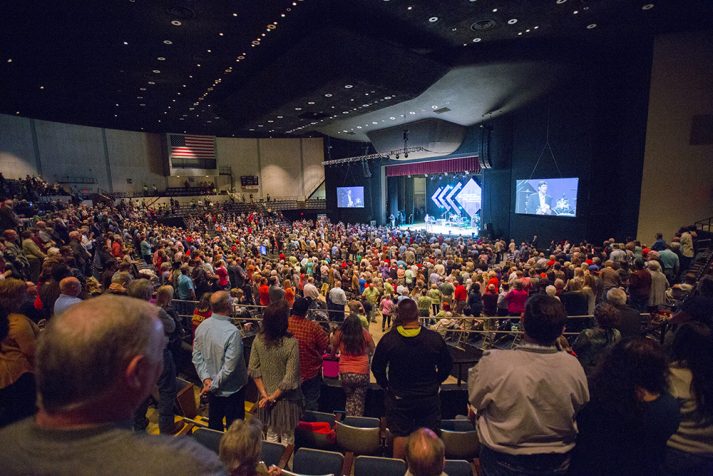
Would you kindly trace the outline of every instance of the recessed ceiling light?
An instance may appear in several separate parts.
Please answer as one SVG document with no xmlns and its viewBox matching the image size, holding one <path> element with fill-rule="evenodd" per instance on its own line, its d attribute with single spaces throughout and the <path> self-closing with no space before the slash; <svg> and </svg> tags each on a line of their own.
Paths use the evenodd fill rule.
<svg viewBox="0 0 713 476">
<path fill-rule="evenodd" d="M 176 26 L 181 26 L 182 24 L 182 22 L 178 20 L 172 20 L 171 23 L 171 25 Z"/>
<path fill-rule="evenodd" d="M 392 116 L 388 119 L 392 120 L 396 120 L 396 117 Z"/>
<path fill-rule="evenodd" d="M 163 43 L 166 45 L 171 45 L 174 43 L 170 40 L 163 40 Z"/>
<path fill-rule="evenodd" d="M 346 89 L 350 89 L 353 88 L 353 85 L 351 84 L 347 84 L 344 86 Z"/>
<path fill-rule="evenodd" d="M 44 90 L 46 88 L 44 86 L 40 86 L 40 90 Z"/>
<path fill-rule="evenodd" d="M 303 109 L 300 107 L 295 107 L 295 111 L 300 111 Z"/>
<path fill-rule="evenodd" d="M 273 120 L 267 120 L 268 123 L 272 123 L 275 121 Z"/>
<path fill-rule="evenodd" d="M 580 12 L 578 10 L 574 10 L 573 13 L 575 15 L 576 15 Z"/>
<path fill-rule="evenodd" d="M 316 103 L 313 101 L 308 101 L 307 104 L 309 105 L 313 105 Z"/>
<path fill-rule="evenodd" d="M 556 0 L 556 4 L 560 5 L 566 3 L 567 0 Z"/>
<path fill-rule="evenodd" d="M 119 104 L 117 103 L 116 102 L 115 107 L 119 107 Z"/>
<path fill-rule="evenodd" d="M 232 15 L 233 17 L 237 17 L 238 15 L 238 13 L 237 12 L 233 12 Z"/>
<path fill-rule="evenodd" d="M 374 125 L 377 125 L 379 123 L 376 121 L 372 121 L 373 126 Z"/>
<path fill-rule="evenodd" d="M 139 106 L 144 107 L 147 105 L 144 103 L 140 103 Z"/>
<path fill-rule="evenodd" d="M 540 27 L 537 25 L 533 27 L 535 28 L 534 29 L 536 30 Z"/>
<path fill-rule="evenodd" d="M 525 32 L 528 33 L 532 30 L 529 29 L 526 29 Z"/>
<path fill-rule="evenodd" d="M 156 60 L 160 61 L 164 61 L 167 59 L 164 57 L 160 56 L 156 58 L 158 59 Z"/>
<path fill-rule="evenodd" d="M 116 114 L 114 114 L 115 119 L 117 117 L 119 116 Z"/>
<path fill-rule="evenodd" d="M 210 49 L 205 50 L 208 52 L 206 53 L 212 53 L 212 50 Z"/>
<path fill-rule="evenodd" d="M 151 71 L 155 74 L 159 74 L 162 72 L 159 70 L 155 69 Z"/>
<path fill-rule="evenodd" d="M 8 58 L 7 61 L 7 63 L 12 63 L 13 61 L 13 59 L 12 58 Z"/>
<path fill-rule="evenodd" d="M 148 84 L 150 85 L 154 85 L 157 84 L 153 81 L 148 81 Z"/>
<path fill-rule="evenodd" d="M 385 96 L 384 99 L 386 100 L 390 100 L 391 98 L 391 96 Z"/>
<path fill-rule="evenodd" d="M 327 98 L 334 96 L 333 95 L 332 93 L 326 93 L 325 92 L 324 97 L 328 97 Z"/>
<path fill-rule="evenodd" d="M 646 11 L 646 10 L 650 10 L 650 9 L 654 8 L 655 5 L 652 3 L 647 3 L 649 4 L 644 4 L 641 8 Z"/>
<path fill-rule="evenodd" d="M 597 26 L 597 24 L 596 23 L 592 23 L 588 25 L 587 26 L 586 28 L 591 30 L 592 29 L 596 28 Z"/>
<path fill-rule="evenodd" d="M 342 111 L 342 114 L 349 114 L 349 111 Z"/>
<path fill-rule="evenodd" d="M 362 126 L 356 126 L 357 129 L 362 129 Z"/>
<path fill-rule="evenodd" d="M 513 19 L 509 19 L 507 23 L 510 25 L 513 25 L 517 23 L 519 21 L 515 18 L 511 18 Z"/>
<path fill-rule="evenodd" d="M 410 11 L 413 10 L 413 6 L 408 6 L 407 9 L 408 10 Z"/>
<path fill-rule="evenodd" d="M 223 32 L 219 32 L 218 35 L 222 37 L 223 35 L 224 37 L 224 33 Z"/>
<path fill-rule="evenodd" d="M 472 42 L 476 43 L 481 41 L 482 39 L 479 37 L 477 37 L 473 39 Z"/>
<path fill-rule="evenodd" d="M 123 41 L 123 45 L 128 45 L 128 42 L 127 41 Z"/>
<path fill-rule="evenodd" d="M 523 33 L 524 32 L 518 32 L 518 36 L 521 36 Z"/>
<path fill-rule="evenodd" d="M 491 11 L 494 13 L 495 13 L 499 10 L 496 8 L 495 8 Z"/>
<path fill-rule="evenodd" d="M 16 113 L 14 114 L 19 115 L 20 113 L 20 111 L 16 111 Z"/>
<path fill-rule="evenodd" d="M 143 99 L 143 96 L 137 96 L 137 99 Z"/>
<path fill-rule="evenodd" d="M 433 16 L 428 19 L 428 20 L 430 23 L 434 23 L 438 21 L 439 18 L 437 16 Z"/>
</svg>

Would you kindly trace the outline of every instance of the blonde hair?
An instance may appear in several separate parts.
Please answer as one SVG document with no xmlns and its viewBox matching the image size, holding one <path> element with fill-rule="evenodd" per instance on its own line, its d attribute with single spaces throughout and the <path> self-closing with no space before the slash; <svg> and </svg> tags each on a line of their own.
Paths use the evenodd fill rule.
<svg viewBox="0 0 713 476">
<path fill-rule="evenodd" d="M 253 417 L 249 420 L 235 420 L 226 432 L 221 439 L 219 449 L 219 456 L 221 460 L 227 468 L 230 474 L 253 474 L 257 463 L 260 457 L 262 444 L 262 433 L 263 423 L 258 419 Z"/>
<path fill-rule="evenodd" d="M 174 295 L 174 288 L 168 284 L 163 286 L 159 287 L 156 293 L 156 306 L 162 307 L 170 303 Z"/>
</svg>

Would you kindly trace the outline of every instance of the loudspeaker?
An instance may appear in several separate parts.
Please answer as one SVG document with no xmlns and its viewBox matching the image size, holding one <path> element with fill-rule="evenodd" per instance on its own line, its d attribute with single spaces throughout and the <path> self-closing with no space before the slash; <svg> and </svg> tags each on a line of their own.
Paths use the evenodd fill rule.
<svg viewBox="0 0 713 476">
<path fill-rule="evenodd" d="M 489 239 L 494 239 L 495 237 L 494 227 L 492 223 L 486 223 L 485 228 L 486 234 Z"/>
</svg>

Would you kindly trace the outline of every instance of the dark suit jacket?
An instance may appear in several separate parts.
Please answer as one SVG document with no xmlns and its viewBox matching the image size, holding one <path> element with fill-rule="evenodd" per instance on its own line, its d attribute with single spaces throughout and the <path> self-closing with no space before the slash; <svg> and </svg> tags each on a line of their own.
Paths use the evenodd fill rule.
<svg viewBox="0 0 713 476">
<path fill-rule="evenodd" d="M 539 194 L 536 190 L 535 192 L 529 195 L 527 199 L 527 213 L 535 214 L 540 206 Z M 552 214 L 553 203 L 552 202 L 552 196 L 548 195 L 545 195 L 545 202 L 550 208 L 550 212 L 546 214 Z"/>
</svg>

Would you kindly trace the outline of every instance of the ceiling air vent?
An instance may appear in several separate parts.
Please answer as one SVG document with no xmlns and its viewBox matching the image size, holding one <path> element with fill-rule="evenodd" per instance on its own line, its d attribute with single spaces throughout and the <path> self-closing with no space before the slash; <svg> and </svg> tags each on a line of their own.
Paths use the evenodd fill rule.
<svg viewBox="0 0 713 476">
<path fill-rule="evenodd" d="M 451 111 L 451 109 L 447 107 L 441 107 L 443 108 L 435 109 L 433 112 L 437 114 L 440 114 Z"/>
<path fill-rule="evenodd" d="M 496 20 L 490 19 L 484 19 L 475 22 L 471 24 L 470 28 L 474 31 L 486 31 L 491 30 L 497 26 Z"/>
</svg>

